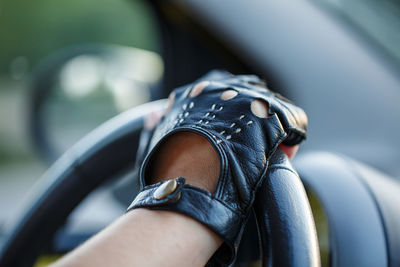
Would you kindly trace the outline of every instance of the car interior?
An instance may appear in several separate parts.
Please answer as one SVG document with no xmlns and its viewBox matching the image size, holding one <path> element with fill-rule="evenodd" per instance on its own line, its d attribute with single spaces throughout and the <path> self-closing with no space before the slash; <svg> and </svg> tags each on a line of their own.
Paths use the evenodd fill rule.
<svg viewBox="0 0 400 267">
<path fill-rule="evenodd" d="M 7 226 L 7 233 L 0 242 L 0 266 L 39 266 L 50 262 L 73 249 L 102 229 L 123 213 L 139 191 L 138 167 L 135 163 L 144 117 L 152 112 L 165 109 L 167 96 L 175 88 L 198 79 L 211 69 L 223 69 L 235 74 L 255 74 L 265 79 L 269 88 L 292 100 L 306 111 L 310 121 L 307 139 L 292 163 L 297 171 L 306 191 L 317 233 L 321 266 L 400 266 L 400 164 L 400 140 L 397 135 L 400 130 L 400 57 L 399 20 L 400 6 L 396 1 L 347 1 L 322 0 L 238 1 L 184 0 L 164 1 L 153 0 L 145 3 L 154 16 L 158 30 L 161 56 L 135 48 L 112 45 L 95 44 L 66 47 L 44 59 L 37 68 L 31 80 L 29 129 L 33 142 L 46 162 L 54 162 L 26 197 L 25 205 Z M 52 131 L 48 124 L 49 99 L 55 94 L 62 72 L 73 63 L 85 64 L 81 57 L 89 57 L 107 61 L 111 70 L 121 73 L 133 64 L 139 64 L 144 71 L 127 80 L 138 88 L 135 92 L 136 105 L 106 121 L 70 147 L 57 139 L 62 133 Z M 240 245 L 238 257 L 233 266 L 260 266 L 265 252 L 260 250 L 259 235 L 254 217 L 250 218 Z M 272 247 L 273 255 L 285 254 L 277 248 Z M 296 252 L 296 246 L 289 246 L 287 251 Z M 376 16 L 374 10 L 386 15 Z M 300 266 L 294 261 L 287 265 Z M 275 265 L 271 259 L 267 266 Z"/>
</svg>

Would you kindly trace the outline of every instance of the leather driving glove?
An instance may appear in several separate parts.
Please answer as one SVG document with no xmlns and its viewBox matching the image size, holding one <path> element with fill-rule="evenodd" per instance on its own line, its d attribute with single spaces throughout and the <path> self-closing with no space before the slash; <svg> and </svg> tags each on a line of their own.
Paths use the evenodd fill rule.
<svg viewBox="0 0 400 267">
<path fill-rule="evenodd" d="M 307 118 L 302 110 L 283 97 L 267 89 L 263 81 L 253 75 L 234 76 L 226 72 L 215 71 L 196 82 L 176 89 L 172 92 L 170 98 L 173 103 L 152 133 L 147 135 L 148 141 L 143 150 L 146 155 L 140 171 L 141 191 L 127 210 L 141 207 L 176 211 L 187 215 L 199 221 L 223 238 L 224 243 L 211 259 L 222 265 L 228 265 L 233 261 L 245 223 L 249 215 L 257 190 L 265 178 L 270 158 L 280 144 L 296 145 L 306 138 Z M 158 148 L 167 137 L 179 131 L 187 131 L 196 133 L 206 138 L 214 148 L 220 158 L 220 173 L 214 193 L 186 184 L 183 177 L 152 184 L 146 180 L 152 163 L 152 159 Z"/>
</svg>

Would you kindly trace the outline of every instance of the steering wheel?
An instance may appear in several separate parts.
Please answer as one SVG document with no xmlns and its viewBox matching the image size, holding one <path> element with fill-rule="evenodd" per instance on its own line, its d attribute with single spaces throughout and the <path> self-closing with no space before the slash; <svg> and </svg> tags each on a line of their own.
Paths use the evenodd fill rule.
<svg viewBox="0 0 400 267">
<path fill-rule="evenodd" d="M 165 109 L 166 100 L 159 100 L 139 106 L 117 116 L 102 125 L 89 134 L 65 153 L 44 175 L 34 189 L 26 207 L 17 218 L 0 252 L 0 266 L 32 266 L 39 255 L 43 247 L 50 243 L 56 231 L 65 221 L 74 208 L 93 190 L 122 171 L 133 167 L 135 156 L 139 141 L 139 134 L 143 126 L 143 118 L 151 112 Z M 319 254 L 314 222 L 311 211 L 304 188 L 298 176 L 291 168 L 290 162 L 282 152 L 278 152 L 271 160 L 271 166 L 275 166 L 257 196 L 255 208 L 261 216 L 257 218 L 260 230 L 264 266 L 319 266 Z"/>
</svg>

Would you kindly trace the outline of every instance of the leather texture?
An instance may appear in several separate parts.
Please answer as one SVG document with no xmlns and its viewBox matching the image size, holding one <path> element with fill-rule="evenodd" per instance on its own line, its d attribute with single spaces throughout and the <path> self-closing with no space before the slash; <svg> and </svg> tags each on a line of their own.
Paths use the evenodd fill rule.
<svg viewBox="0 0 400 267">
<path fill-rule="evenodd" d="M 223 238 L 224 243 L 214 256 L 212 260 L 221 265 L 228 265 L 233 262 L 245 223 L 249 215 L 257 190 L 265 179 L 271 155 L 276 151 L 279 144 L 296 145 L 306 138 L 307 118 L 304 112 L 289 101 L 281 96 L 267 89 L 264 82 L 254 75 L 246 75 L 234 76 L 226 72 L 214 71 L 196 82 L 179 88 L 174 91 L 174 102 L 171 109 L 163 118 L 152 134 L 151 141 L 141 147 L 146 147 L 147 154 L 142 165 L 140 173 L 141 192 L 127 210 L 142 207 L 157 209 L 174 210 L 188 215 L 206 225 L 212 230 Z M 186 184 L 184 179 L 178 178 L 178 187 L 174 193 L 180 192 L 181 196 L 177 201 L 159 200 L 154 198 L 153 193 L 162 183 L 149 185 L 146 179 L 152 161 L 152 157 L 161 143 L 169 136 L 180 131 L 187 131 L 196 133 L 206 138 L 214 148 L 220 158 L 220 173 L 214 194 Z M 264 118 L 258 117 L 252 112 L 251 105 L 254 100 L 260 100 L 268 105 L 268 115 Z M 191 92 L 200 81 L 210 81 L 199 95 L 192 97 Z M 234 97 L 227 100 L 222 99 L 220 95 L 231 89 L 237 93 Z M 146 133 L 147 141 L 150 135 Z"/>
</svg>

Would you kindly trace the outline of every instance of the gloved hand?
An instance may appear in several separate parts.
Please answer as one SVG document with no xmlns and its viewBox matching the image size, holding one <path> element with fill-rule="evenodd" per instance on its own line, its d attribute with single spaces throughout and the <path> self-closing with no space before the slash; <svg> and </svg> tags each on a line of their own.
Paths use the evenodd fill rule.
<svg viewBox="0 0 400 267">
<path fill-rule="evenodd" d="M 147 133 L 148 143 L 142 146 L 142 152 L 147 154 L 141 167 L 140 175 L 141 191 L 127 210 L 142 207 L 176 211 L 187 215 L 204 224 L 224 239 L 224 243 L 212 259 L 223 265 L 231 263 L 234 259 L 244 225 L 249 215 L 257 190 L 265 178 L 270 157 L 276 150 L 279 144 L 296 145 L 306 138 L 307 117 L 303 111 L 279 95 L 269 91 L 258 77 L 251 75 L 234 76 L 225 72 L 213 72 L 195 83 L 178 88 L 170 96 L 171 103 L 161 121 L 152 134 Z M 167 137 L 179 131 L 187 131 L 196 133 L 206 138 L 214 148 L 220 158 L 220 173 L 214 193 L 186 184 L 185 178 L 181 177 L 153 184 L 148 179 L 153 157 L 158 148 Z"/>
</svg>

